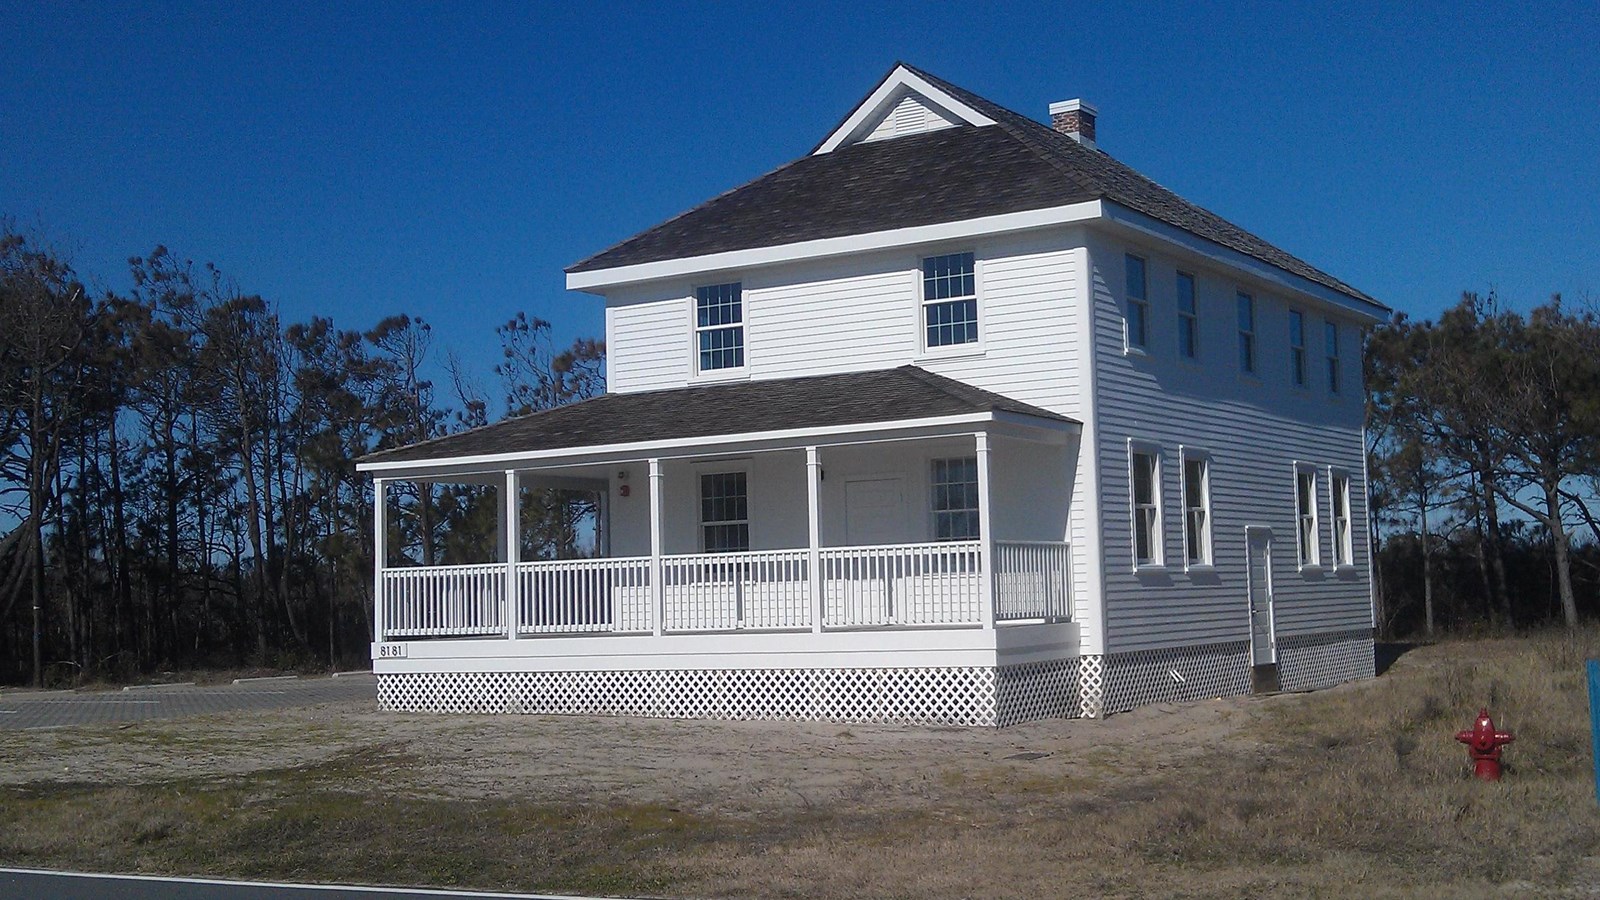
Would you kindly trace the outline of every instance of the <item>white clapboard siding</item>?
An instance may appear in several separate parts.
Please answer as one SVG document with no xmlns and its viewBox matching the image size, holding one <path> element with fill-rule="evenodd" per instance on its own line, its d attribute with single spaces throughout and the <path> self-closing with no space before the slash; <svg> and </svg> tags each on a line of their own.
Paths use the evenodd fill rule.
<svg viewBox="0 0 1600 900">
<path fill-rule="evenodd" d="M 689 353 L 688 340 L 688 303 L 682 297 L 648 302 L 609 306 L 607 310 L 607 386 L 610 391 L 620 393 L 682 386 L 688 378 Z"/>
<path fill-rule="evenodd" d="M 1307 391 L 1289 386 L 1288 307 L 1283 298 L 1255 291 L 1259 379 L 1239 374 L 1234 282 L 1221 273 L 1184 267 L 1197 275 L 1200 329 L 1199 363 L 1178 361 L 1174 264 L 1146 250 L 1150 324 L 1149 355 L 1125 354 L 1121 305 L 1124 246 L 1099 241 L 1092 248 L 1099 289 L 1096 293 L 1097 420 L 1104 516 L 1107 653 L 1246 639 L 1248 631 L 1244 557 L 1247 524 L 1272 528 L 1275 624 L 1277 636 L 1367 628 L 1371 622 L 1366 544 L 1358 329 L 1350 322 L 1341 327 L 1343 395 L 1334 399 L 1327 390 L 1321 311 L 1306 309 L 1306 338 L 1311 386 Z M 1133 569 L 1128 477 L 1128 439 L 1160 447 L 1165 571 L 1137 573 Z M 1182 446 L 1210 453 L 1214 565 L 1210 572 L 1185 572 L 1180 478 Z M 1318 573 L 1298 570 L 1295 539 L 1294 465 L 1297 461 L 1316 465 L 1319 473 L 1319 529 L 1324 565 Z M 1337 573 L 1332 570 L 1327 467 L 1342 468 L 1350 476 L 1354 566 Z"/>
</svg>

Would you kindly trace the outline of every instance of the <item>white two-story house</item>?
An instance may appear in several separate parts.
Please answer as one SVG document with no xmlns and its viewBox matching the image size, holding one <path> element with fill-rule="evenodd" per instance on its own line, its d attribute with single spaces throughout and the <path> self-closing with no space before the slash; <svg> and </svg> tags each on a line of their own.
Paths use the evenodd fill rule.
<svg viewBox="0 0 1600 900">
<path fill-rule="evenodd" d="M 942 722 L 992 726 L 1051 716 L 1095 716 L 1153 702 L 1321 686 L 1373 674 L 1373 627 L 1362 431 L 1361 333 L 1388 313 L 1376 300 L 1161 187 L 1095 145 L 1095 108 L 1079 100 L 1051 105 L 1047 126 L 906 65 L 898 65 L 807 155 L 570 267 L 568 287 L 605 300 L 609 393 L 593 400 L 366 457 L 358 466 L 376 479 L 376 668 L 381 703 L 393 709 Z M 495 484 L 501 499 L 501 557 L 473 565 L 425 568 L 386 550 L 386 493 L 397 479 Z M 521 492 L 551 486 L 595 492 L 599 534 L 592 559 L 518 559 Z"/>
</svg>

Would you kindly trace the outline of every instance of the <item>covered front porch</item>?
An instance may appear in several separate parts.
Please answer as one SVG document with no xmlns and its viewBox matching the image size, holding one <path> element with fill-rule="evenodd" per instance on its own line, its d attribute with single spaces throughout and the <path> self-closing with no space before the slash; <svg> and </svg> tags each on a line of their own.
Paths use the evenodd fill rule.
<svg viewBox="0 0 1600 900">
<path fill-rule="evenodd" d="M 1071 546 L 1065 539 L 1067 491 L 1052 497 L 1025 484 L 1043 469 L 1064 473 L 1066 440 L 978 432 L 853 443 L 839 435 L 829 443 L 735 454 L 700 454 L 506 470 L 496 478 L 473 472 L 453 476 L 466 483 L 498 482 L 500 560 L 472 564 L 423 566 L 380 548 L 374 621 L 378 644 L 429 639 L 516 639 L 583 634 L 651 635 L 740 632 L 815 632 L 885 628 L 981 628 L 1023 622 L 1058 622 L 1072 619 Z M 516 560 L 523 494 L 545 487 L 591 490 L 598 497 L 592 558 Z M 389 535 L 389 478 L 378 478 L 375 534 Z M 994 456 L 1003 447 L 1006 466 L 998 472 Z M 378 659 L 402 651 L 379 646 Z"/>
<path fill-rule="evenodd" d="M 1045 677 L 1058 705 L 1077 694 L 1073 548 L 1069 540 L 1079 436 L 1076 422 L 923 372 L 903 371 L 613 396 L 361 461 L 375 479 L 375 667 L 385 705 L 395 708 L 871 719 L 894 718 L 993 724 L 1006 718 L 1003 684 L 1027 674 L 1020 696 L 1035 697 Z M 457 482 L 494 488 L 497 529 L 492 558 L 428 566 L 385 545 L 394 527 L 389 497 L 408 482 Z M 561 558 L 533 558 L 522 534 L 528 497 L 550 488 L 586 493 L 592 534 Z M 840 388 L 872 388 L 864 398 Z"/>
</svg>

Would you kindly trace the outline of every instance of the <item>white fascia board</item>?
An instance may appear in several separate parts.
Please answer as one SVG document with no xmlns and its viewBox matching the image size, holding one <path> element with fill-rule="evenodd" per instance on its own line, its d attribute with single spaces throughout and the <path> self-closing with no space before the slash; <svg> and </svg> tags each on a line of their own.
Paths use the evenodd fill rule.
<svg viewBox="0 0 1600 900">
<path fill-rule="evenodd" d="M 605 462 L 670 455 L 677 451 L 705 450 L 721 446 L 790 442 L 790 446 L 804 446 L 804 440 L 819 444 L 846 443 L 863 436 L 965 426 L 966 430 L 1012 417 L 1011 413 L 982 412 L 909 420 L 874 422 L 853 425 L 779 430 L 546 450 L 415 460 L 381 461 L 357 464 L 357 470 L 382 475 L 401 471 L 403 477 L 442 476 L 450 472 L 467 472 L 511 468 L 544 462 Z M 1039 425 L 1076 427 L 1068 423 L 1016 415 L 1016 420 L 1024 420 Z"/>
<path fill-rule="evenodd" d="M 1113 227 L 1135 232 L 1235 269 L 1243 270 L 1256 280 L 1278 289 L 1294 293 L 1305 299 L 1335 307 L 1368 324 L 1378 324 L 1386 320 L 1385 314 L 1370 304 L 1246 254 L 1111 201 L 1105 201 L 1101 221 Z"/>
<path fill-rule="evenodd" d="M 812 155 L 831 152 L 864 129 L 871 120 L 892 102 L 897 102 L 905 88 L 922 95 L 930 101 L 954 114 L 970 125 L 983 126 L 996 124 L 993 120 L 901 66 L 897 66 L 878 88 L 856 108 L 854 112 L 819 145 Z"/>
<path fill-rule="evenodd" d="M 694 276 L 706 272 L 736 270 L 929 243 L 1009 233 L 1098 219 L 1102 214 L 1102 201 L 1094 200 L 1066 205 L 936 224 L 814 240 L 774 246 L 738 250 L 567 274 L 567 289 L 596 292 L 601 289 L 656 280 Z"/>
</svg>

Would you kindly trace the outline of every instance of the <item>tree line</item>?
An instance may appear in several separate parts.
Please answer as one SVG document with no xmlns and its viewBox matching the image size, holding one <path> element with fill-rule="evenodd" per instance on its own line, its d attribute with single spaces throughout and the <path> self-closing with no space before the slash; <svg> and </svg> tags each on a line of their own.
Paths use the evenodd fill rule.
<svg viewBox="0 0 1600 900">
<path fill-rule="evenodd" d="M 354 331 L 323 317 L 286 324 L 268 299 L 246 292 L 214 265 L 199 265 L 163 247 L 129 261 L 130 291 L 91 290 L 63 256 L 7 222 L 0 227 L 0 680 L 65 684 L 89 678 L 125 678 L 160 668 L 364 663 L 372 629 L 371 482 L 352 465 L 361 456 L 602 393 L 605 345 L 590 338 L 555 348 L 549 323 L 522 313 L 499 326 L 495 400 L 452 353 L 439 360 L 428 323 L 400 313 Z M 1495 297 L 1468 295 L 1434 322 L 1397 318 L 1370 334 L 1365 348 L 1370 519 L 1379 631 L 1393 638 L 1469 627 L 1510 628 L 1553 620 L 1572 625 L 1595 610 L 1600 564 L 1600 327 L 1594 311 L 1552 300 L 1526 314 L 1502 308 Z M 391 553 L 424 565 L 482 561 L 495 555 L 497 502 L 490 487 L 402 482 L 394 484 Z M 592 552 L 581 532 L 594 513 L 593 498 L 559 491 L 529 491 L 523 502 L 523 558 L 552 558 Z"/>
<path fill-rule="evenodd" d="M 124 678 L 158 669 L 240 665 L 338 665 L 365 662 L 371 631 L 372 482 L 354 471 L 356 457 L 489 423 L 492 411 L 523 415 L 602 392 L 604 344 L 590 338 L 556 349 L 548 322 L 522 314 L 499 326 L 498 396 L 494 402 L 453 354 L 439 360 L 428 323 L 400 313 L 354 331 L 321 316 L 287 324 L 267 299 L 245 291 L 214 265 L 198 265 L 163 246 L 130 261 L 131 291 L 91 290 L 64 256 L 7 222 L 0 231 L 0 681 L 69 684 L 91 678 Z M 496 505 L 492 490 L 474 485 L 397 484 L 392 552 L 426 564 L 493 559 Z M 525 501 L 524 558 L 576 554 L 592 500 L 560 492 L 531 491 Z M 444 372 L 448 384 L 436 387 L 430 372 Z"/>
<path fill-rule="evenodd" d="M 1600 580 L 1600 320 L 1593 309 L 1564 303 L 1559 295 L 1525 314 L 1505 308 L 1494 295 L 1467 294 L 1436 321 L 1415 322 L 1401 315 L 1371 335 L 1366 348 L 1369 478 L 1380 632 L 1431 636 L 1443 628 L 1513 628 L 1557 620 L 1570 628 L 1596 611 Z"/>
</svg>

